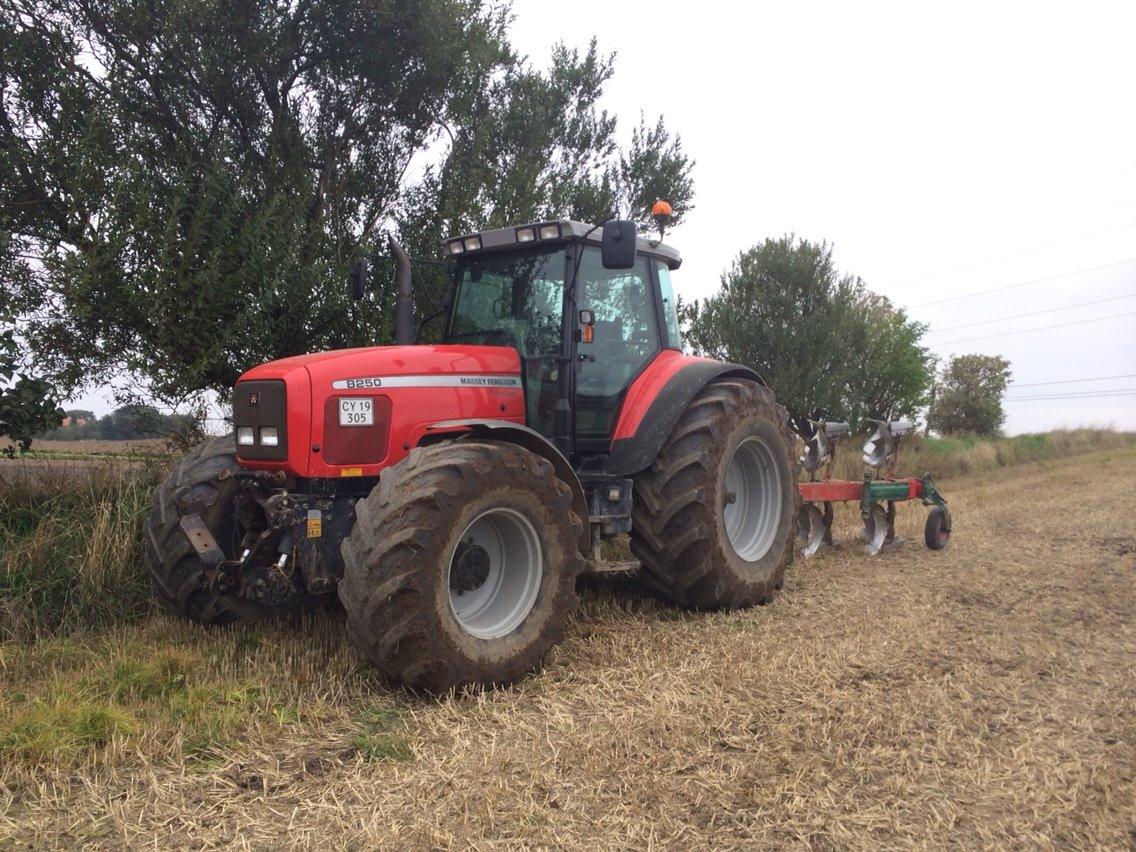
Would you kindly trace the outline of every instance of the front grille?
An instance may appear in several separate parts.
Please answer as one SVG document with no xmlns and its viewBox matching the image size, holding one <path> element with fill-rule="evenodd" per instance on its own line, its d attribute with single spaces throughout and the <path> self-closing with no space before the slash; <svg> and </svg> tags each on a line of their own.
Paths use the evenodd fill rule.
<svg viewBox="0 0 1136 852">
<path fill-rule="evenodd" d="M 250 380 L 237 383 L 233 401 L 234 423 L 239 435 L 241 427 L 253 429 L 254 443 L 250 445 L 237 445 L 236 450 L 239 459 L 282 461 L 288 459 L 287 434 L 287 404 L 285 383 L 281 380 Z M 261 444 L 261 431 L 262 427 L 273 427 L 277 430 L 278 446 L 265 446 Z"/>
</svg>

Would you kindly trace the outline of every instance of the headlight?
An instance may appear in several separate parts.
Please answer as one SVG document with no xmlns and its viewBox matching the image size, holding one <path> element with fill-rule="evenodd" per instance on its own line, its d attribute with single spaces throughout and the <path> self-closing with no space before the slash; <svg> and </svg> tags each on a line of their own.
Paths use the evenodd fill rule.
<svg viewBox="0 0 1136 852">
<path fill-rule="evenodd" d="M 237 444 L 241 446 L 249 446 L 254 445 L 255 441 L 254 429 L 250 427 L 238 427 L 237 432 Z"/>
<path fill-rule="evenodd" d="M 260 430 L 260 443 L 264 446 L 278 446 L 279 441 L 277 428 L 273 427 L 262 427 Z"/>
</svg>

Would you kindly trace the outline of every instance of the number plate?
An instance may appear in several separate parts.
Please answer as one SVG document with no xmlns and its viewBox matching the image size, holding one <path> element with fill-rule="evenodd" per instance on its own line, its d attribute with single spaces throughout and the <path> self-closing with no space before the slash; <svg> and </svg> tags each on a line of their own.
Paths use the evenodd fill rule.
<svg viewBox="0 0 1136 852">
<path fill-rule="evenodd" d="M 369 398 L 340 398 L 339 403 L 339 426 L 370 426 L 374 424 L 374 415 L 373 400 Z"/>
</svg>

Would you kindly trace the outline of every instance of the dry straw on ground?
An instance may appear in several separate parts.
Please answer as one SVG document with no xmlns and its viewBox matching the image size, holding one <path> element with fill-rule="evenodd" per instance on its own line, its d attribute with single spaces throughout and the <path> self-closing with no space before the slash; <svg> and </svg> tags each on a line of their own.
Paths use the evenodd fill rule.
<svg viewBox="0 0 1136 852">
<path fill-rule="evenodd" d="M 1136 451 L 1115 450 L 948 484 L 957 529 L 948 551 L 929 553 L 920 544 L 923 510 L 903 508 L 900 531 L 917 541 L 871 560 L 854 544 L 808 564 L 798 560 L 774 605 L 726 615 L 679 613 L 641 595 L 628 583 L 592 584 L 581 610 L 544 673 L 513 688 L 434 702 L 413 697 L 373 677 L 344 641 L 342 621 L 334 614 L 304 625 L 204 631 L 160 617 L 102 634 L 5 648 L 3 675 L 9 710 L 32 694 L 92 689 L 129 717 L 103 747 L 39 761 L 10 752 L 0 769 L 0 835 L 20 847 L 420 848 L 424 846 L 702 847 L 986 845 L 1130 848 L 1136 841 L 1136 532 L 1129 518 L 1136 489 Z M 202 727 L 168 709 L 195 689 L 233 726 L 195 751 Z M 854 534 L 855 515 L 847 508 L 838 515 L 847 539 Z"/>
</svg>

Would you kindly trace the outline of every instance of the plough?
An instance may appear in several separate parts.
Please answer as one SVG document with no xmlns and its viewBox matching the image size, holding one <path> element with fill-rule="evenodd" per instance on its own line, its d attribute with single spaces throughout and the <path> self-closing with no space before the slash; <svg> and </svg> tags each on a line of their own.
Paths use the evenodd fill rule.
<svg viewBox="0 0 1136 852">
<path fill-rule="evenodd" d="M 861 481 L 831 479 L 838 440 L 850 432 L 849 423 L 813 421 L 814 434 L 806 443 L 800 462 L 809 475 L 809 481 L 797 484 L 803 501 L 798 511 L 797 528 L 804 555 L 810 557 L 835 544 L 833 536 L 833 504 L 839 502 L 858 502 L 863 526 L 862 533 L 869 554 L 875 555 L 883 549 L 901 543 L 895 533 L 895 503 L 919 499 L 924 506 L 932 506 L 925 525 L 925 542 L 928 548 L 938 550 L 946 546 L 950 538 L 952 521 L 947 502 L 938 491 L 930 475 L 926 474 L 921 478 L 895 478 L 901 439 L 914 428 L 911 422 L 874 420 L 874 425 L 863 446 L 862 461 L 867 468 Z"/>
</svg>

